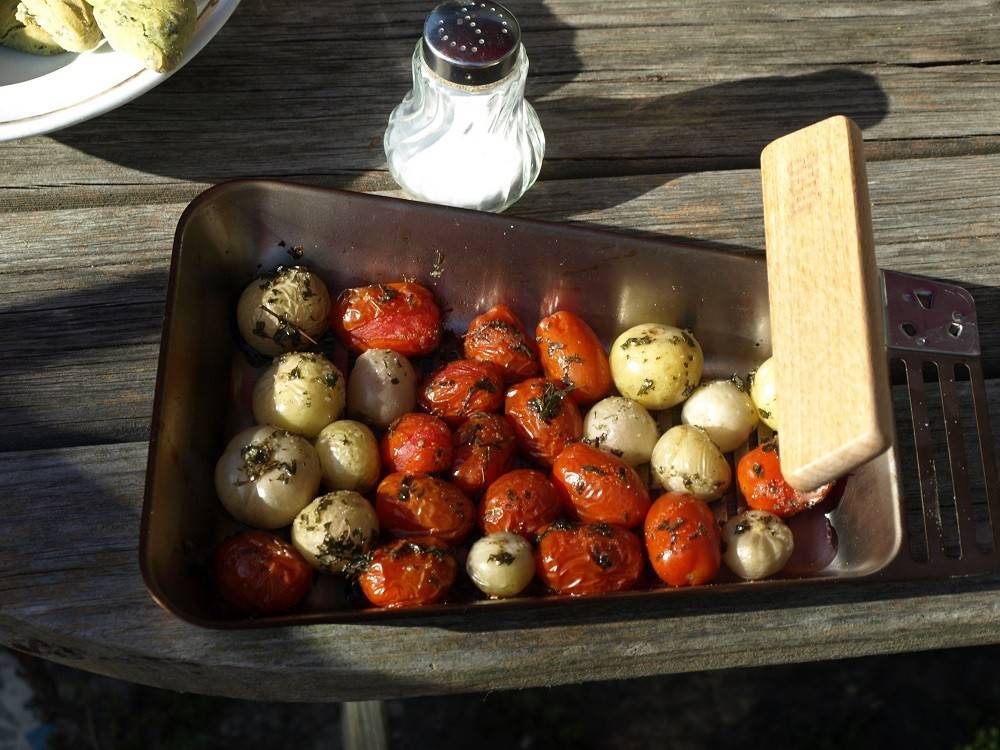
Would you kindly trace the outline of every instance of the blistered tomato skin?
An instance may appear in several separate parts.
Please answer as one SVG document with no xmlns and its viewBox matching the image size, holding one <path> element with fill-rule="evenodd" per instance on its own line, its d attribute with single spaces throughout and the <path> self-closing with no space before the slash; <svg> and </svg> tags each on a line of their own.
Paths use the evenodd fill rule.
<svg viewBox="0 0 1000 750">
<path fill-rule="evenodd" d="M 454 433 L 451 478 L 455 485 L 469 495 L 478 495 L 510 468 L 516 448 L 516 442 L 513 430 L 506 418 L 500 414 L 473 413 Z"/>
<path fill-rule="evenodd" d="M 367 567 L 359 577 L 359 584 L 364 595 L 373 605 L 384 608 L 395 608 L 433 604 L 442 599 L 455 580 L 458 566 L 450 550 L 433 539 L 396 540 L 375 550 Z"/>
<path fill-rule="evenodd" d="M 785 481 L 781 472 L 779 452 L 776 442 L 768 442 L 759 446 L 742 457 L 737 466 L 737 479 L 740 490 L 750 508 L 769 512 L 782 518 L 789 518 L 822 502 L 830 492 L 834 484 L 828 484 L 810 492 L 801 492 L 793 488 Z"/>
<path fill-rule="evenodd" d="M 312 569 L 298 551 L 272 534 L 258 531 L 249 531 L 237 535 L 223 542 L 216 550 L 213 562 L 215 580 L 221 595 L 227 602 L 240 611 L 248 614 L 271 615 L 282 613 L 296 606 L 308 592 L 313 580 Z"/>
<path fill-rule="evenodd" d="M 580 405 L 589 405 L 605 397 L 610 393 L 613 382 L 608 357 L 597 336 L 587 323 L 572 313 L 559 311 L 543 319 L 535 330 L 542 367 L 546 377 L 572 385 L 571 398 Z"/>
<path fill-rule="evenodd" d="M 380 441 L 380 451 L 384 467 L 390 472 L 433 473 L 444 471 L 450 467 L 452 458 L 452 436 L 448 426 L 440 419 L 431 415 L 419 413 L 410 413 L 402 416 L 390 425 Z"/>
<path fill-rule="evenodd" d="M 554 592 L 565 595 L 580 596 L 626 590 L 635 586 L 641 576 L 644 564 L 643 545 L 636 535 L 621 527 L 605 524 L 580 525 L 571 521 L 557 521 L 539 534 L 536 552 L 536 571 L 539 578 Z"/>
<path fill-rule="evenodd" d="M 583 421 L 578 406 L 568 396 L 570 390 L 559 382 L 543 378 L 533 378 L 514 385 L 506 393 L 505 414 L 511 423 L 521 449 L 528 457 L 550 467 L 561 451 L 568 445 L 581 439 L 583 432 Z"/>
<path fill-rule="evenodd" d="M 721 560 L 721 541 L 714 515 L 705 503 L 689 493 L 669 492 L 660 496 L 653 504 L 646 518 L 644 530 L 647 550 L 654 570 L 660 579 L 674 587 L 692 586 L 707 583 L 715 577 L 719 569 Z"/>
<path fill-rule="evenodd" d="M 425 355 L 437 348 L 441 335 L 441 314 L 431 292 L 421 285 L 413 282 L 394 282 L 344 289 L 331 309 L 331 324 L 341 341 L 356 354 L 375 348 L 389 349 L 405 356 Z"/>
<path fill-rule="evenodd" d="M 466 358 L 492 363 L 500 368 L 506 383 L 513 383 L 538 375 L 540 371 L 537 346 L 522 323 L 507 305 L 499 304 L 473 319 L 465 336 L 464 348 Z"/>
<path fill-rule="evenodd" d="M 451 424 L 458 424 L 475 412 L 497 412 L 503 407 L 504 391 L 502 373 L 495 364 L 468 359 L 450 362 L 430 376 L 421 389 L 419 399 L 422 406 L 430 413 L 442 418 Z"/>
<path fill-rule="evenodd" d="M 632 528 L 642 523 L 650 506 L 650 497 L 647 487 L 633 468 L 621 459 L 583 443 L 570 444 L 559 454 L 553 466 L 553 478 L 563 489 L 575 514 L 584 522 L 602 522 Z"/>
<path fill-rule="evenodd" d="M 484 533 L 509 532 L 517 534 L 530 541 L 544 528 L 557 520 L 564 512 L 564 505 L 553 484 L 542 472 L 529 469 L 521 469 L 506 473 L 488 487 L 479 508 L 479 521 Z"/>
<path fill-rule="evenodd" d="M 425 474 L 393 473 L 384 478 L 377 488 L 375 508 L 381 531 L 400 538 L 430 536 L 448 544 L 454 544 L 463 540 L 473 528 L 476 516 L 475 506 L 455 485 Z"/>
</svg>

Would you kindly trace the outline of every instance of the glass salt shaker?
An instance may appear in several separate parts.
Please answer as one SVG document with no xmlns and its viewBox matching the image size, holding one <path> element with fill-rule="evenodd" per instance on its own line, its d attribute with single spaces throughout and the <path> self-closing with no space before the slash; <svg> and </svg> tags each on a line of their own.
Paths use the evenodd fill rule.
<svg viewBox="0 0 1000 750">
<path fill-rule="evenodd" d="M 500 3 L 478 3 L 449 0 L 437 6 L 425 21 L 423 32 L 412 57 L 413 88 L 391 114 L 383 142 L 391 175 L 411 197 L 430 202 L 473 209 L 500 212 L 518 200 L 537 178 L 544 153 L 544 134 L 533 107 L 523 97 L 528 64 L 517 19 Z"/>
</svg>

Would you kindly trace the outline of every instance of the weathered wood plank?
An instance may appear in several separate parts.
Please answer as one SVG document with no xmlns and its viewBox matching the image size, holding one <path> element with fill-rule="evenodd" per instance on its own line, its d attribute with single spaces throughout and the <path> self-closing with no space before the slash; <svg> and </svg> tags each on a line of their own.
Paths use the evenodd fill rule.
<svg viewBox="0 0 1000 750">
<path fill-rule="evenodd" d="M 0 450 L 142 440 L 148 432 L 163 304 L 173 231 L 184 203 L 133 207 L 119 206 L 15 214 L 0 226 L 0 349 L 8 354 L 0 360 Z M 1000 155 L 874 163 L 869 170 L 877 252 L 882 267 L 948 278 L 969 286 L 978 300 L 987 373 L 1000 376 L 1000 200 L 993 186 L 1000 183 Z M 653 175 L 627 178 L 563 180 L 539 183 L 511 213 L 540 218 L 585 222 L 742 248 L 763 248 L 762 214 L 758 171 L 747 170 L 686 175 Z"/>
<path fill-rule="evenodd" d="M 625 612 L 596 600 L 568 614 L 555 607 L 532 615 L 498 611 L 487 627 L 473 625 L 460 614 L 426 620 L 406 619 L 387 625 L 328 625 L 241 632 L 204 630 L 187 624 L 159 609 L 144 592 L 136 557 L 146 444 L 128 444 L 0 454 L 0 496 L 4 497 L 5 522 L 0 527 L 0 643 L 92 671 L 167 688 L 269 700 L 346 700 L 512 688 L 705 669 L 802 661 L 996 642 L 1000 635 L 1000 574 L 977 579 L 901 584 L 850 582 L 772 590 L 752 586 L 726 595 L 667 596 Z M 1000 379 L 987 383 L 990 401 L 1000 402 Z M 994 434 L 1000 435 L 1000 413 L 993 408 Z M 915 476 L 908 461 L 900 473 Z"/>
<path fill-rule="evenodd" d="M 753 167 L 762 144 L 785 132 L 838 112 L 853 116 L 865 130 L 870 158 L 895 158 L 915 149 L 924 154 L 995 152 L 1000 144 L 1000 105 L 994 93 L 1000 81 L 995 42 L 1000 19 L 991 0 L 880 4 L 873 13 L 869 3 L 849 2 L 816 10 L 799 1 L 752 5 L 726 0 L 698 9 L 685 2 L 607 4 L 557 0 L 514 4 L 524 23 L 532 65 L 529 91 L 549 136 L 544 178 Z M 196 189 L 187 182 L 206 183 L 247 175 L 306 178 L 369 190 L 387 187 L 381 139 L 388 113 L 408 88 L 410 54 L 427 4 L 410 0 L 373 5 L 341 1 L 308 6 L 247 0 L 212 44 L 178 75 L 126 107 L 53 136 L 0 146 L 5 171 L 0 206 L 9 210 L 189 200 Z"/>
</svg>

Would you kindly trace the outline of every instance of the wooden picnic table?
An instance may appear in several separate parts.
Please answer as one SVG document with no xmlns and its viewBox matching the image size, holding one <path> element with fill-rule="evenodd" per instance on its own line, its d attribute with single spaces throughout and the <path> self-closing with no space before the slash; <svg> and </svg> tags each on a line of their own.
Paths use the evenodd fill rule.
<svg viewBox="0 0 1000 750">
<path fill-rule="evenodd" d="M 387 116 L 410 85 L 409 57 L 430 3 L 411 0 L 297 2 L 245 0 L 221 33 L 191 64 L 164 84 L 117 111 L 59 133 L 0 145 L 0 642 L 19 650 L 115 677 L 180 690 L 262 699 L 339 700 L 497 689 L 1000 642 L 1000 577 L 889 585 L 833 584 L 723 597 L 661 597 L 662 603 L 624 612 L 599 604 L 570 616 L 552 608 L 534 619 L 499 613 L 490 628 L 471 628 L 458 616 L 374 626 L 328 625 L 235 633 L 199 629 L 165 613 L 148 597 L 138 570 L 137 543 L 149 424 L 172 234 L 183 207 L 204 188 L 231 177 L 268 176 L 364 191 L 393 191 L 380 144 Z M 834 113 L 850 115 L 864 130 L 878 258 L 881 266 L 957 281 L 971 289 L 978 303 L 989 393 L 1000 396 L 1000 69 L 1000 4 L 994 0 L 773 2 L 650 0 L 509 0 L 522 23 L 531 62 L 528 91 L 546 131 L 548 147 L 541 179 L 510 213 L 744 248 L 763 248 L 758 155 L 766 141 Z"/>
</svg>

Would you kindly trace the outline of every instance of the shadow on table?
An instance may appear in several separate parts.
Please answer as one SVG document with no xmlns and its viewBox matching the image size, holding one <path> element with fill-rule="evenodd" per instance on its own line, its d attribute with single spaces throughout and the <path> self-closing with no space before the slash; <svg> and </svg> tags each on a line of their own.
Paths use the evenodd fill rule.
<svg viewBox="0 0 1000 750">
<path fill-rule="evenodd" d="M 274 28 L 297 29 L 296 4 L 268 4 L 265 10 L 248 0 L 214 41 L 184 71 L 129 105 L 52 136 L 64 144 L 109 161 L 150 174 L 204 183 L 245 176 L 284 177 L 321 185 L 366 190 L 391 189 L 381 145 L 386 119 L 410 85 L 409 57 L 419 29 L 417 8 L 386 9 L 407 19 L 365 32 L 378 34 L 379 64 L 361 68 L 348 54 L 351 43 L 364 55 L 366 41 L 334 38 L 367 23 L 368 6 L 344 1 L 332 4 L 330 11 L 342 20 L 344 30 L 330 29 L 331 40 L 276 41 L 268 48 L 267 65 L 253 42 L 255 16 L 266 11 Z M 879 123 L 888 111 L 888 99 L 874 76 L 844 66 L 795 76 L 749 77 L 653 97 L 648 92 L 690 85 L 648 72 L 648 81 L 636 73 L 620 93 L 599 74 L 593 84 L 576 84 L 587 50 L 579 45 L 576 30 L 560 20 L 543 2 L 510 2 L 521 20 L 531 60 L 528 94 L 538 111 L 549 141 L 542 179 L 630 174 L 656 177 L 651 180 L 623 179 L 592 191 L 581 185 L 559 201 L 529 192 L 521 205 L 555 218 L 613 207 L 666 182 L 674 174 L 695 170 L 755 167 L 761 147 L 778 136 L 834 114 L 850 115 L 864 129 Z M 277 68 L 287 79 L 269 73 Z"/>
</svg>

